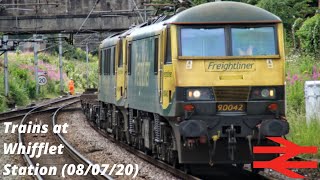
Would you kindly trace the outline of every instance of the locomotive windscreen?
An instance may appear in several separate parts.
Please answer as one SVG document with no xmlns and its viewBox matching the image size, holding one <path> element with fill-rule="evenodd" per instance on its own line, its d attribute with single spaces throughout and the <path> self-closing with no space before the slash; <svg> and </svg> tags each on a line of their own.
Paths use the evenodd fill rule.
<svg viewBox="0 0 320 180">
<path fill-rule="evenodd" d="M 182 56 L 225 56 L 226 54 L 225 39 L 225 32 L 224 28 L 184 28 L 182 29 L 181 30 L 181 36 Z"/>
<path fill-rule="evenodd" d="M 274 26 L 270 25 L 271 26 L 253 27 L 182 27 L 180 31 L 180 56 L 198 56 L 202 57 L 217 56 L 261 56 L 278 55 L 276 30 Z"/>
<path fill-rule="evenodd" d="M 252 28 L 231 28 L 232 46 L 232 54 L 235 56 L 240 56 L 251 55 L 255 56 L 262 55 L 275 55 L 277 54 L 276 49 L 276 44 L 275 31 L 274 27 L 258 27 L 254 28 L 250 27 Z"/>
</svg>

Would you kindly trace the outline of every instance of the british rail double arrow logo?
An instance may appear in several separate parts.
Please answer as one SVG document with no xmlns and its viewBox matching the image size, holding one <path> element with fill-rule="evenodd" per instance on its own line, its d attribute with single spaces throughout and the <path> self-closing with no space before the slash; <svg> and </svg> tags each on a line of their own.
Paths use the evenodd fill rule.
<svg viewBox="0 0 320 180">
<path fill-rule="evenodd" d="M 294 157 L 300 154 L 316 154 L 317 152 L 317 147 L 313 146 L 299 146 L 283 138 L 279 137 L 266 137 L 269 139 L 273 141 L 282 145 L 284 146 L 282 147 L 277 147 L 255 146 L 252 151 L 256 154 L 270 154 L 275 153 L 284 154 L 270 161 L 254 161 L 253 164 L 253 168 L 269 168 L 279 172 L 291 178 L 303 178 L 305 177 L 301 175 L 290 170 L 288 169 L 291 168 L 318 168 L 318 162 L 314 161 L 288 161 L 289 159 Z"/>
</svg>

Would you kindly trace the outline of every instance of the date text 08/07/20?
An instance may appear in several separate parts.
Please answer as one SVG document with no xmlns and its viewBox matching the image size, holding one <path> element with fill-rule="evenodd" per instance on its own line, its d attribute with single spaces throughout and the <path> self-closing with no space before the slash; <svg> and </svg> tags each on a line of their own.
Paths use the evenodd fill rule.
<svg viewBox="0 0 320 180">
<path fill-rule="evenodd" d="M 112 176 L 110 175 L 121 176 L 131 176 L 134 178 L 136 177 L 139 171 L 139 167 L 138 164 L 115 164 L 111 165 L 107 164 L 91 164 L 87 167 L 82 164 L 74 165 L 76 164 L 64 164 L 61 170 L 61 176 L 63 177 L 75 175 L 81 176 L 86 175 L 107 175 Z M 4 166 L 4 170 L 3 175 L 43 175 L 41 176 L 47 175 L 51 176 L 57 175 L 59 169 L 55 166 L 45 167 L 47 166 L 40 166 L 38 162 L 35 166 L 26 166 L 20 167 L 16 165 L 7 164 Z"/>
</svg>

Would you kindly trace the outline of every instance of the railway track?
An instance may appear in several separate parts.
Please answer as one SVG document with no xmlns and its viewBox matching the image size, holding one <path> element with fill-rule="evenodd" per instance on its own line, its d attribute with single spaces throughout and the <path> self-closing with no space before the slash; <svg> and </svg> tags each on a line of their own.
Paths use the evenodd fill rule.
<svg viewBox="0 0 320 180">
<path fill-rule="evenodd" d="M 58 134 L 55 134 L 60 142 L 61 143 L 65 146 L 65 148 L 70 156 L 80 164 L 82 164 L 86 166 L 84 167 L 94 166 L 94 164 L 89 160 L 82 155 L 69 143 L 66 140 L 61 133 L 56 133 Z M 59 111 L 60 113 L 62 109 L 74 103 L 72 103 L 65 106 L 63 106 L 57 109 L 54 114 L 52 118 L 52 126 L 55 126 L 57 123 L 57 118 Z M 102 173 L 100 172 L 98 175 L 92 176 L 96 179 L 102 180 L 106 179 L 110 180 L 114 179 L 112 177 Z"/>
<path fill-rule="evenodd" d="M 165 170 L 177 177 L 183 179 L 194 180 L 198 180 L 201 178 L 196 177 L 186 173 L 167 164 L 159 160 L 155 159 L 136 149 L 124 143 L 116 141 L 112 136 L 107 134 L 103 131 L 97 128 L 92 122 L 88 122 L 93 129 L 97 132 L 104 137 L 108 139 L 112 142 L 127 150 L 127 151 L 152 164 L 155 166 Z"/>
<path fill-rule="evenodd" d="M 75 152 L 74 151 L 72 156 L 72 150 L 69 144 L 61 136 L 58 140 L 55 136 L 52 129 L 54 127 L 56 115 L 62 111 L 73 111 L 77 109 L 71 107 L 80 101 L 77 96 L 72 98 L 67 98 L 49 103 L 40 106 L 34 107 L 26 113 L 20 123 L 20 125 L 30 125 L 30 122 L 32 122 L 31 128 L 35 125 L 37 120 L 38 125 L 48 125 L 48 132 L 43 134 L 39 133 L 28 133 L 18 132 L 18 142 L 27 147 L 36 143 L 48 143 L 48 148 L 50 145 L 50 148 L 54 146 L 59 149 L 59 146 L 64 146 L 64 148 L 61 148 L 62 153 L 48 154 L 43 154 L 39 157 L 26 153 L 23 154 L 23 157 L 27 165 L 26 167 L 32 167 L 45 168 L 49 169 L 49 173 L 51 167 L 55 167 L 58 171 L 56 173 L 49 175 L 51 174 L 39 175 L 42 173 L 33 173 L 34 177 L 39 180 L 46 179 L 60 179 L 64 177 L 67 179 L 85 180 L 96 179 L 109 179 L 105 177 L 103 178 L 98 178 L 89 174 L 85 176 L 79 176 L 74 174 L 70 175 L 64 173 L 63 176 L 62 170 L 65 165 L 73 165 L 77 166 L 80 162 L 82 163 L 88 161 Z M 63 104 L 58 107 L 54 107 L 46 108 L 54 104 L 59 104 Z M 51 118 L 53 109 L 55 112 L 54 116 Z M 67 106 L 72 108 L 65 109 Z M 68 101 L 73 100 L 70 102 Z"/>
<path fill-rule="evenodd" d="M 33 113 L 40 112 L 55 111 L 56 109 L 56 107 L 51 107 L 54 105 L 58 105 L 66 102 L 67 101 L 79 98 L 79 96 L 70 96 L 70 97 L 58 99 L 51 102 L 46 103 L 41 105 L 31 106 L 33 107 L 28 107 L 11 111 L 0 113 L 0 123 L 2 122 L 6 122 L 18 120 L 24 117 L 26 113 L 30 112 Z"/>
<path fill-rule="evenodd" d="M 236 168 L 230 167 L 227 168 L 221 167 L 210 170 L 218 171 L 217 172 L 206 175 L 200 177 L 189 174 L 182 170 L 176 168 L 159 160 L 147 155 L 143 152 L 132 147 L 122 142 L 116 141 L 112 136 L 108 134 L 104 131 L 96 127 L 94 123 L 88 121 L 88 122 L 93 129 L 97 132 L 104 137 L 108 139 L 112 142 L 118 145 L 126 150 L 131 153 L 137 156 L 147 162 L 170 173 L 178 178 L 191 180 L 208 179 L 221 178 L 226 179 L 230 178 L 235 179 L 233 178 L 238 179 L 241 177 L 248 179 L 253 179 L 251 178 L 264 180 L 271 179 L 267 177 L 259 174 L 255 174 L 245 170 L 240 170 Z"/>
</svg>

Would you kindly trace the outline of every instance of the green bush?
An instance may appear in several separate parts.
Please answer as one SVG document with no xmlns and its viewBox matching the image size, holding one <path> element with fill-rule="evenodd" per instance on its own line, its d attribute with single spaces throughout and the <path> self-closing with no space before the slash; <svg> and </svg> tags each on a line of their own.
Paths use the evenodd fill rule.
<svg viewBox="0 0 320 180">
<path fill-rule="evenodd" d="M 0 94 L 0 112 L 2 112 L 6 110 L 7 108 L 7 104 L 5 96 L 2 94 Z"/>
<path fill-rule="evenodd" d="M 287 93 L 286 99 L 289 107 L 290 106 L 293 110 L 301 112 L 302 110 L 304 113 L 305 108 L 304 91 L 304 82 L 302 81 L 297 81 L 292 84 L 287 85 L 286 88 L 286 95 Z"/>
<path fill-rule="evenodd" d="M 38 55 L 38 59 L 44 61 L 42 62 L 50 63 L 53 61 L 50 61 L 50 59 L 48 55 L 44 53 L 39 53 Z"/>
<path fill-rule="evenodd" d="M 27 93 L 25 88 L 20 86 L 19 84 L 14 81 L 10 81 L 9 86 L 10 89 L 9 94 L 8 100 L 10 103 L 14 103 L 19 106 L 23 106 L 30 102 L 30 100 Z"/>
<path fill-rule="evenodd" d="M 7 108 L 7 103 L 6 99 L 4 95 L 4 83 L 3 79 L 4 79 L 3 72 L 0 67 L 0 112 L 5 111 Z"/>
<path fill-rule="evenodd" d="M 292 50 L 297 50 L 300 46 L 300 41 L 299 43 L 298 37 L 296 33 L 297 30 L 300 29 L 300 28 L 302 25 L 304 21 L 304 19 L 302 18 L 297 18 L 294 22 L 291 29 L 293 36 L 292 34 L 293 47 L 294 49 Z"/>
<path fill-rule="evenodd" d="M 83 90 L 87 88 L 87 65 L 85 61 L 74 63 L 75 62 L 68 60 L 70 61 L 64 61 L 65 72 L 66 72 L 69 78 L 73 78 L 75 85 L 76 91 L 85 91 Z M 93 56 L 89 56 L 90 60 L 88 68 L 89 78 L 89 87 L 97 87 L 98 83 L 98 71 L 97 73 L 98 65 L 98 61 L 97 57 Z"/>
<path fill-rule="evenodd" d="M 297 31 L 297 36 L 299 37 L 302 49 L 307 53 L 309 53 L 315 55 L 320 55 L 320 14 L 318 14 L 308 19 L 302 24 L 301 28 Z"/>
<path fill-rule="evenodd" d="M 36 83 L 34 79 L 33 81 L 29 81 L 27 84 L 27 88 L 28 96 L 31 98 L 29 99 L 34 99 L 38 98 L 36 96 Z"/>
</svg>

